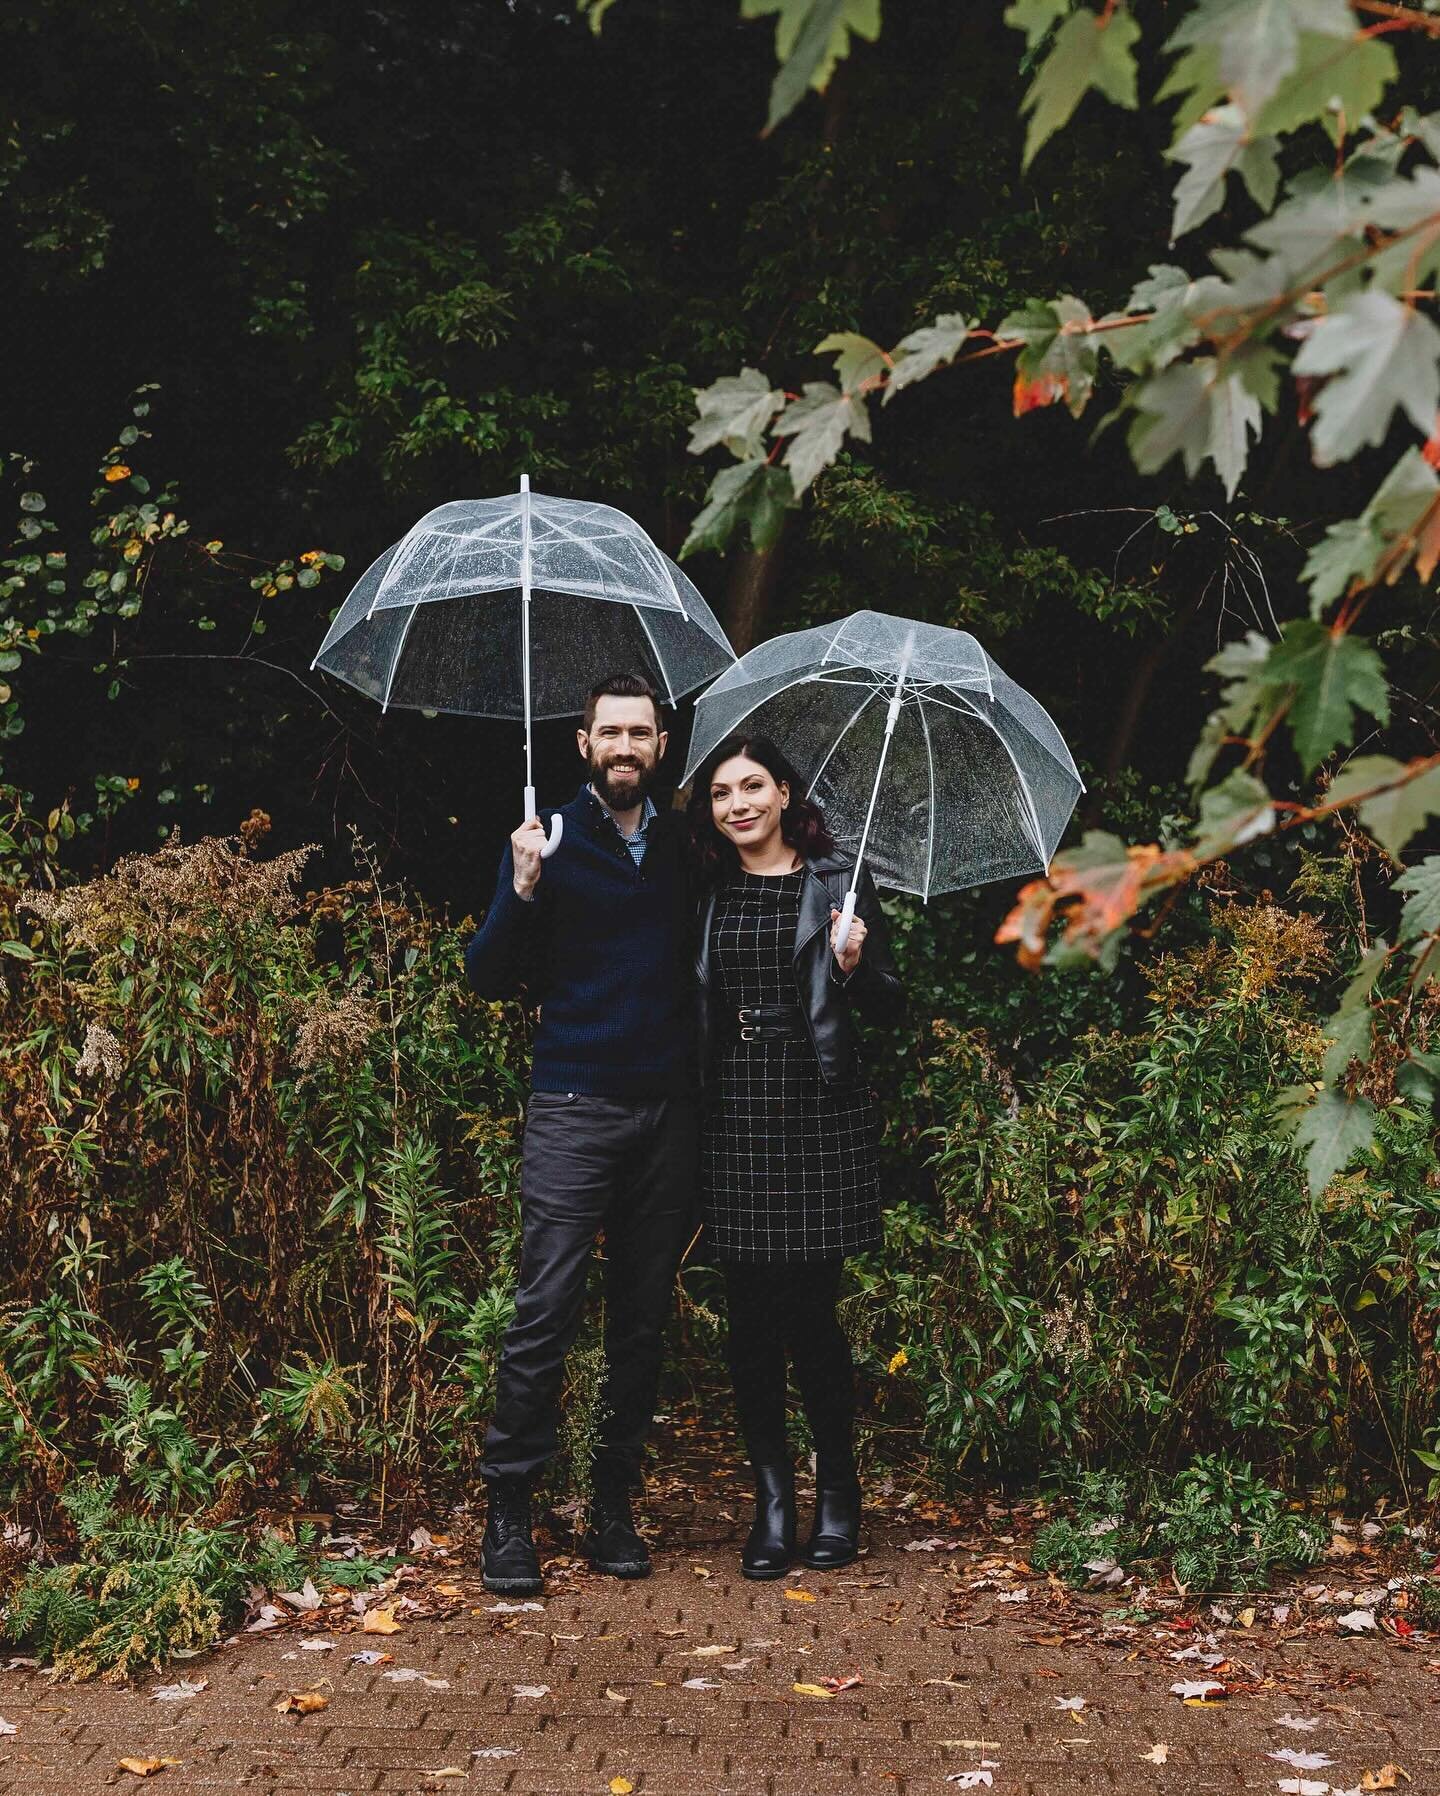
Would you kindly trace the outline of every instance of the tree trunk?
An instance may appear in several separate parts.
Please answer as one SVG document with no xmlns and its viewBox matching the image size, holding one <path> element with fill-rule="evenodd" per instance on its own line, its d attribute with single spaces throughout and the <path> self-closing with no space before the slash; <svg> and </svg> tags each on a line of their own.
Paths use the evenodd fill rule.
<svg viewBox="0 0 1440 1796">
<path fill-rule="evenodd" d="M 732 548 L 729 559 L 730 567 L 722 614 L 722 622 L 736 654 L 741 655 L 765 636 L 773 597 L 777 582 L 784 539 L 783 533 L 780 541 L 769 550 L 758 550 L 752 547 Z"/>
</svg>

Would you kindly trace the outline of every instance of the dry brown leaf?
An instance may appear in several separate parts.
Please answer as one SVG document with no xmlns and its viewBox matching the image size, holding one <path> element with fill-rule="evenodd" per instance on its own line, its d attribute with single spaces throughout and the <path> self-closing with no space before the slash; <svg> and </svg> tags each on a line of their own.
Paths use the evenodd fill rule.
<svg viewBox="0 0 1440 1796">
<path fill-rule="evenodd" d="M 435 1589 L 437 1593 L 449 1597 L 458 1597 L 464 1594 L 461 1587 L 452 1583 L 436 1584 Z"/>
<path fill-rule="evenodd" d="M 1241 1626 L 1247 1629 L 1253 1626 L 1257 1610 L 1252 1606 L 1245 1608 L 1238 1612 L 1236 1619 Z"/>
<path fill-rule="evenodd" d="M 1378 1771 L 1367 1771 L 1363 1773 L 1360 1782 L 1361 1789 L 1365 1791 L 1378 1791 L 1398 1788 L 1399 1779 L 1403 1778 L 1407 1783 L 1411 1781 L 1410 1774 L 1401 1766 L 1393 1762 L 1384 1764 Z"/>
<path fill-rule="evenodd" d="M 622 1776 L 616 1776 L 610 1780 L 609 1787 L 614 1796 L 629 1796 L 634 1787 L 632 1783 Z"/>
<path fill-rule="evenodd" d="M 1164 1764 L 1168 1762 L 1168 1746 L 1164 1743 L 1154 1743 L 1147 1753 L 1140 1755 L 1141 1762 L 1147 1762 L 1155 1764 Z"/>
<path fill-rule="evenodd" d="M 149 1777 L 158 1774 L 168 1767 L 182 1764 L 182 1760 L 167 1757 L 155 1758 L 126 1757 L 117 1762 L 117 1768 L 140 1777 Z"/>
<path fill-rule="evenodd" d="M 456 1766 L 448 1766 L 423 1773 L 426 1777 L 437 1780 L 457 1778 L 465 1778 L 469 1775 L 466 1769 Z"/>
<path fill-rule="evenodd" d="M 396 1621 L 392 1608 L 376 1608 L 366 1611 L 362 1618 L 361 1627 L 362 1632 L 388 1635 L 401 1630 L 402 1624 Z"/>
<path fill-rule="evenodd" d="M 792 1588 L 786 1590 L 784 1594 L 787 1599 L 796 1601 L 813 1603 L 817 1600 L 813 1592 Z"/>
<path fill-rule="evenodd" d="M 622 1702 L 630 1700 L 625 1694 L 616 1690 L 612 1687 L 606 1686 L 605 1693 L 606 1698 L 613 1701 Z"/>
<path fill-rule="evenodd" d="M 272 1705 L 276 1712 L 284 1713 L 291 1712 L 306 1714 L 321 1711 L 328 1707 L 329 1698 L 314 1690 L 298 1693 L 285 1693 Z"/>
<path fill-rule="evenodd" d="M 793 1683 L 792 1689 L 795 1693 L 817 1698 L 831 1700 L 833 1693 L 814 1683 Z"/>
<path fill-rule="evenodd" d="M 944 1748 L 953 1749 L 999 1751 L 1000 1742 L 991 1740 L 966 1738 L 941 1740 L 937 1743 Z"/>
</svg>

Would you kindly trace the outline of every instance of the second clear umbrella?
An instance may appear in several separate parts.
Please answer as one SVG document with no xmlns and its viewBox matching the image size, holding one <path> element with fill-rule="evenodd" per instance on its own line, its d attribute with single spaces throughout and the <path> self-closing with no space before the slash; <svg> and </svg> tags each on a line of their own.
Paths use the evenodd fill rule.
<svg viewBox="0 0 1440 1796">
<path fill-rule="evenodd" d="M 876 883 L 922 896 L 1046 870 L 1084 785 L 1063 738 L 1043 707 L 1009 678 L 969 633 L 863 610 L 838 621 L 763 642 L 719 676 L 698 700 L 686 780 L 727 736 L 745 732 L 772 737 L 806 779 L 839 843 L 856 855 L 856 868 L 842 914 L 840 945 L 846 940 L 862 863 L 868 863 Z"/>
</svg>

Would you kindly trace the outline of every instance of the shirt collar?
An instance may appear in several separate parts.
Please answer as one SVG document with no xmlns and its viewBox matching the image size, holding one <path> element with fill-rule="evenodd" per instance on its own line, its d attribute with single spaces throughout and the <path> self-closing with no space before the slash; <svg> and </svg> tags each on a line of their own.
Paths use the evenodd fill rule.
<svg viewBox="0 0 1440 1796">
<path fill-rule="evenodd" d="M 631 838 L 625 838 L 615 819 L 615 813 L 595 791 L 593 785 L 587 782 L 584 789 L 591 799 L 602 817 L 608 817 L 623 839 L 633 839 L 633 835 L 644 835 L 650 823 L 657 814 L 657 808 L 648 792 L 644 798 L 641 809 L 641 818 Z"/>
</svg>

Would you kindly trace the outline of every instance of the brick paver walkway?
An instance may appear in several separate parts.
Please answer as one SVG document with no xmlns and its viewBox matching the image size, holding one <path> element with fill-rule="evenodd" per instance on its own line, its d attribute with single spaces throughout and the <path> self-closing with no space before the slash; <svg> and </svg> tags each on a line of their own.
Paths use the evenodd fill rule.
<svg viewBox="0 0 1440 1796">
<path fill-rule="evenodd" d="M 947 1796 L 958 1788 L 990 1789 L 1002 1796 L 1067 1796 L 1068 1792 L 1350 1791 L 1381 1770 L 1408 1796 L 1440 1794 L 1440 1669 L 1436 1644 L 1293 1633 L 1302 1604 L 1276 1629 L 1263 1599 L 1251 1628 L 1219 1626 L 1204 1605 L 1100 1639 L 1101 1598 L 1073 1599 L 1028 1571 L 999 1520 L 971 1531 L 957 1552 L 904 1550 L 928 1530 L 893 1519 L 871 1526 L 869 1554 L 848 1571 L 754 1585 L 738 1575 L 744 1484 L 717 1488 L 697 1467 L 695 1483 L 646 1508 L 658 1566 L 651 1580 L 629 1584 L 594 1577 L 558 1554 L 542 1610 L 493 1611 L 473 1563 L 431 1564 L 424 1588 L 445 1587 L 451 1616 L 410 1620 L 390 1637 L 344 1631 L 258 1635 L 133 1687 L 55 1684 L 24 1669 L 0 1674 L 0 1713 L 17 1731 L 0 1739 L 0 1791 L 6 1796 L 80 1796 L 143 1783 L 117 1767 L 122 1756 L 178 1760 L 142 1784 L 166 1796 L 236 1790 L 328 1796 L 374 1791 L 663 1796 Z M 1175 1680 L 1219 1675 L 1231 1690 L 1228 1700 L 1197 1709 L 1170 1693 Z M 310 1714 L 277 1713 L 276 1699 L 315 1688 L 329 1701 Z M 151 1689 L 182 1676 L 207 1686 L 179 1702 L 155 1701 Z M 857 1675 L 863 1681 L 830 1698 L 802 1694 L 792 1686 Z M 1296 1768 L 1266 1755 L 1284 1749 L 1329 1758 L 1328 1767 Z M 360 1651 L 389 1652 L 388 1664 L 351 1661 Z M 1197 1655 L 1209 1646 L 1228 1658 L 1208 1669 Z M 333 1640 L 333 1651 L 302 1650 L 304 1640 Z M 1316 1724 L 1302 1729 L 1277 1723 L 1283 1714 Z"/>
</svg>

